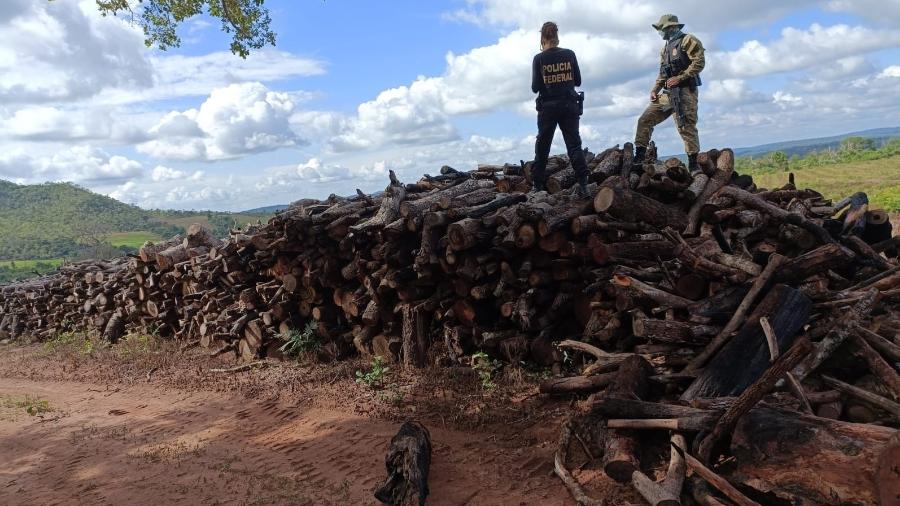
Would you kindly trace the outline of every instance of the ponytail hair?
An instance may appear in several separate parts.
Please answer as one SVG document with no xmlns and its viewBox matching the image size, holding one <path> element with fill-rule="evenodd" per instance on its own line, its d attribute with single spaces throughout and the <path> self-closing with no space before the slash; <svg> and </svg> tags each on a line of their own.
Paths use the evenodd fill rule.
<svg viewBox="0 0 900 506">
<path fill-rule="evenodd" d="M 558 26 L 553 22 L 548 21 L 541 26 L 541 34 L 542 46 L 547 47 L 556 47 L 559 45 Z"/>
</svg>

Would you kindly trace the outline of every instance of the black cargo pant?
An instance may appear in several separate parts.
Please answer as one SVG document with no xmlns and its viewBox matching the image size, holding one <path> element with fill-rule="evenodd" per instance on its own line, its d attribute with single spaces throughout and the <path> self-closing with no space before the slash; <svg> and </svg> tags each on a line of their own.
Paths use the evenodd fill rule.
<svg viewBox="0 0 900 506">
<path fill-rule="evenodd" d="M 532 174 L 533 182 L 543 184 L 546 179 L 546 167 L 552 142 L 557 125 L 561 128 L 570 161 L 575 171 L 576 181 L 580 183 L 586 183 L 588 174 L 586 163 L 579 131 L 579 124 L 580 120 L 577 103 L 573 100 L 564 99 L 544 102 L 538 113 L 537 123 L 538 131 L 535 147 L 535 159 Z"/>
</svg>

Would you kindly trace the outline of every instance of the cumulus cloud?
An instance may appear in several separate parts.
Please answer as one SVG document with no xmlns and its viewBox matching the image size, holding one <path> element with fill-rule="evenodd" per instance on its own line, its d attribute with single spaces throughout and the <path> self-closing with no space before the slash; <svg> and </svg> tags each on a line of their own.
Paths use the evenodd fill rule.
<svg viewBox="0 0 900 506">
<path fill-rule="evenodd" d="M 160 165 L 158 165 L 151 171 L 151 179 L 156 182 L 186 179 L 193 181 L 198 181 L 202 179 L 204 175 L 204 171 L 196 171 L 190 175 L 183 171 L 174 169 Z"/>
<path fill-rule="evenodd" d="M 189 207 L 191 203 L 201 202 L 210 203 L 219 203 L 226 202 L 237 197 L 241 193 L 240 189 L 221 187 L 206 186 L 198 189 L 191 187 L 179 186 L 167 191 L 164 198 L 166 203 L 174 204 L 178 207 L 184 208 Z"/>
<path fill-rule="evenodd" d="M 94 2 L 58 1 L 4 0 L 0 9 L 0 104 L 63 102 L 91 99 L 93 104 L 120 105 L 187 96 L 201 96 L 226 83 L 281 80 L 290 77 L 319 75 L 325 72 L 325 62 L 269 48 L 256 51 L 245 59 L 236 59 L 228 50 L 192 56 L 170 54 L 155 56 L 143 44 L 143 35 L 137 26 L 117 17 L 100 15 Z M 201 26 L 196 22 L 190 26 Z"/>
<path fill-rule="evenodd" d="M 229 84 L 264 82 L 273 82 L 290 78 L 320 75 L 326 73 L 326 64 L 321 61 L 274 49 L 262 49 L 252 53 L 245 59 L 238 59 L 231 52 L 221 51 L 195 56 L 177 55 L 152 56 L 147 58 L 153 70 L 153 86 L 144 88 L 122 87 L 108 90 L 101 95 L 93 98 L 91 102 L 101 105 L 123 105 L 183 97 L 208 95 L 214 90 Z M 297 92 L 293 98 L 309 98 L 313 94 Z"/>
<path fill-rule="evenodd" d="M 10 104 L 76 100 L 93 96 L 105 88 L 120 87 L 139 88 L 152 86 L 153 81 L 153 69 L 146 56 L 141 34 L 137 28 L 111 17 L 103 18 L 97 12 L 96 6 L 89 2 L 36 2 L 28 0 L 4 0 L 3 5 L 9 15 L 0 17 L 0 103 Z"/>
<path fill-rule="evenodd" d="M 764 94 L 751 90 L 745 80 L 739 79 L 724 79 L 722 80 L 712 80 L 705 83 L 702 96 L 703 101 L 715 104 L 724 104 L 733 105 L 742 103 L 757 102 L 767 99 Z"/>
<path fill-rule="evenodd" d="M 376 99 L 362 104 L 358 108 L 358 116 L 347 122 L 347 128 L 329 142 L 336 152 L 373 147 L 392 142 L 400 144 L 424 144 L 452 140 L 457 136 L 455 127 L 449 123 L 448 116 L 442 107 L 440 80 L 435 78 L 427 79 L 422 78 L 409 85 L 391 89 L 381 92 Z"/>
<path fill-rule="evenodd" d="M 661 14 L 672 11 L 672 3 L 661 0 L 629 0 L 625 2 L 613 0 L 558 0 L 551 2 L 536 0 L 467 0 L 468 7 L 446 14 L 447 18 L 483 25 L 510 26 L 526 29 L 535 34 L 544 21 L 553 20 L 560 25 L 561 35 L 574 31 L 590 33 L 601 31 L 606 33 L 633 34 L 642 31 L 652 31 L 650 25 L 658 20 Z M 676 14 L 692 31 L 702 27 L 719 29 L 731 26 L 739 26 L 772 20 L 790 10 L 816 4 L 815 0 L 759 0 L 753 3 L 740 0 L 722 0 L 715 2 L 703 0 L 682 0 L 678 5 Z"/>
<path fill-rule="evenodd" d="M 0 136 L 11 139 L 48 142 L 90 141 L 129 144 L 146 141 L 147 126 L 133 124 L 137 110 L 127 110 L 140 103 L 141 114 L 148 112 L 147 104 L 154 101 L 192 96 L 204 96 L 231 83 L 275 81 L 292 77 L 318 75 L 325 72 L 325 62 L 269 48 L 256 51 L 246 59 L 235 58 L 228 50 L 199 55 L 157 54 L 145 47 L 140 28 L 124 19 L 100 15 L 94 1 L 58 1 L 4 0 L 0 5 L 0 105 Z M 190 143 L 183 147 L 159 146 L 160 151 L 175 151 L 176 158 L 206 157 L 201 147 Z M 248 140 L 248 149 L 262 149 L 274 140 L 270 138 Z M 291 101 L 303 100 L 313 95 L 303 92 L 291 93 Z M 190 29 L 203 26 L 203 22 L 193 22 Z"/>
<path fill-rule="evenodd" d="M 900 30 L 880 30 L 842 24 L 826 27 L 814 23 L 809 29 L 805 30 L 789 27 L 782 30 L 780 38 L 766 45 L 756 40 L 747 41 L 736 51 L 713 54 L 714 67 L 721 74 L 733 77 L 752 77 L 822 66 L 823 61 L 829 62 L 877 50 L 900 45 Z"/>
<path fill-rule="evenodd" d="M 507 107 L 533 107 L 533 95 L 529 87 L 535 35 L 525 30 L 516 30 L 491 45 L 478 48 L 460 55 L 447 53 L 445 73 L 436 77 L 420 77 L 409 85 L 385 90 L 374 99 L 359 105 L 356 117 L 330 122 L 330 126 L 339 130 L 330 144 L 335 152 L 378 147 L 390 144 L 429 144 L 456 140 L 459 135 L 452 121 L 455 116 L 490 112 Z M 629 38 L 573 32 L 566 39 L 567 46 L 577 52 L 586 88 L 595 90 L 637 77 L 656 67 L 659 43 L 658 38 L 651 34 L 633 36 Z M 616 95 L 607 104 L 616 109 L 627 103 L 628 110 L 634 109 L 634 100 Z M 598 93 L 591 100 L 599 100 L 602 95 Z"/>
<path fill-rule="evenodd" d="M 132 204 L 139 205 L 148 199 L 153 196 L 152 192 L 142 189 L 133 181 L 128 181 L 106 194 L 108 196 L 121 202 Z"/>
<path fill-rule="evenodd" d="M 900 65 L 894 65 L 886 68 L 880 73 L 880 77 L 889 78 L 900 78 Z"/>
<path fill-rule="evenodd" d="M 1 122 L 3 132 L 10 137 L 16 139 L 39 141 L 45 141 L 104 139 L 109 138 L 111 134 L 112 120 L 108 111 L 67 110 L 62 108 L 50 106 L 37 106 L 18 109 L 12 115 Z"/>
<path fill-rule="evenodd" d="M 199 108 L 169 113 L 151 129 L 150 134 L 153 140 L 140 144 L 138 150 L 153 157 L 181 160 L 218 160 L 238 157 L 246 154 L 262 152 L 304 143 L 291 128 L 289 121 L 295 106 L 289 94 L 270 91 L 261 83 L 243 83 L 215 89 Z"/>
<path fill-rule="evenodd" d="M 370 182 L 387 178 L 388 170 L 385 161 L 377 161 L 369 165 L 361 164 L 351 168 L 340 164 L 327 163 L 318 158 L 314 157 L 293 167 L 282 167 L 269 170 L 267 175 L 255 184 L 256 190 L 264 190 L 277 187 L 290 188 L 296 188 L 304 184 L 316 184 L 331 183 L 341 181 Z"/>
<path fill-rule="evenodd" d="M 826 5 L 827 9 L 838 12 L 849 12 L 876 22 L 896 26 L 900 21 L 900 3 L 892 1 L 874 0 L 830 0 Z"/>
<path fill-rule="evenodd" d="M 800 105 L 804 102 L 802 98 L 780 90 L 773 93 L 773 102 L 783 108 Z"/>
<path fill-rule="evenodd" d="M 0 154 L 0 177 L 26 177 L 30 182 L 53 181 L 67 181 L 105 183 L 130 180 L 142 176 L 143 168 L 140 162 L 118 155 L 111 155 L 102 149 L 84 145 L 79 145 L 58 152 L 49 156 L 35 156 L 30 151 L 20 148 Z"/>
</svg>

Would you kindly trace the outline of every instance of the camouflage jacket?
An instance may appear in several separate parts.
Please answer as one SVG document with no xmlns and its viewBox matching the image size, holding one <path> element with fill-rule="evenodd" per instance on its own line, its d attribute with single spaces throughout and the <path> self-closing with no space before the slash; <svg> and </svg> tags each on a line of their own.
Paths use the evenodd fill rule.
<svg viewBox="0 0 900 506">
<path fill-rule="evenodd" d="M 684 34 L 681 45 L 691 62 L 687 69 L 679 76 L 683 79 L 689 77 L 694 77 L 698 76 L 705 66 L 705 50 L 700 40 L 691 34 Z M 664 87 L 666 79 L 661 70 L 658 76 L 651 91 L 656 93 Z M 669 44 L 665 44 L 660 51 L 660 69 L 665 62 L 665 51 Z"/>
</svg>

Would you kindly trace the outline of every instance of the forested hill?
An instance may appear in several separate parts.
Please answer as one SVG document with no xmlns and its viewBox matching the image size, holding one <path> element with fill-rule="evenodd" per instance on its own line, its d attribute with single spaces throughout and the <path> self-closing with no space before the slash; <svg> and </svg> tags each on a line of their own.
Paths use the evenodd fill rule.
<svg viewBox="0 0 900 506">
<path fill-rule="evenodd" d="M 76 255 L 84 243 L 114 232 L 145 231 L 165 237 L 178 233 L 180 228 L 157 219 L 149 212 L 69 183 L 51 183 L 23 186 L 0 180 L 0 256 L 0 260 L 69 257 Z"/>
</svg>

